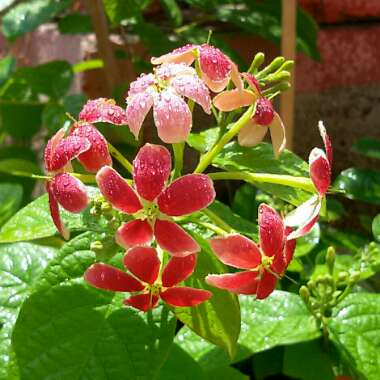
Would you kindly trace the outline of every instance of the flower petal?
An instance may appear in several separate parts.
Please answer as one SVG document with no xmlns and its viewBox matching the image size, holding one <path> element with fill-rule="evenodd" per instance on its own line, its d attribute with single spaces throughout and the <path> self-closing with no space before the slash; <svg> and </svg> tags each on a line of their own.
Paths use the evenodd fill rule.
<svg viewBox="0 0 380 380">
<path fill-rule="evenodd" d="M 110 123 L 116 125 L 127 125 L 126 112 L 120 107 L 116 105 L 116 103 L 113 99 L 99 98 L 98 99 L 92 100 L 87 101 L 83 108 L 79 114 L 79 120 L 84 121 L 91 123 L 104 122 Z"/>
<path fill-rule="evenodd" d="M 318 125 L 321 137 L 322 137 L 324 143 L 327 159 L 330 165 L 330 169 L 332 166 L 333 156 L 332 145 L 331 140 L 327 133 L 323 123 L 322 121 L 319 121 Z"/>
<path fill-rule="evenodd" d="M 84 124 L 80 125 L 74 126 L 71 132 L 71 136 L 77 136 L 82 138 L 86 138 L 91 144 L 90 148 L 86 152 L 82 153 L 78 156 L 78 159 L 85 169 L 90 172 L 95 173 L 103 166 L 108 165 L 112 165 L 112 159 L 109 153 L 107 142 L 103 135 L 91 124 Z"/>
<path fill-rule="evenodd" d="M 157 278 L 159 272 L 160 266 L 160 261 L 157 254 L 156 249 L 149 247 L 134 247 L 129 249 L 125 255 L 123 261 L 124 265 L 131 273 L 137 277 L 142 281 L 149 284 L 153 284 Z"/>
<path fill-rule="evenodd" d="M 254 146 L 261 142 L 265 136 L 268 130 L 268 126 L 262 126 L 255 123 L 254 119 L 250 119 L 246 125 L 241 129 L 238 135 L 238 141 L 241 146 L 250 147 Z"/>
<path fill-rule="evenodd" d="M 178 94 L 186 97 L 194 101 L 200 105 L 206 113 L 211 114 L 211 100 L 208 88 L 206 86 L 202 80 L 198 76 L 194 75 L 180 75 L 173 79 L 171 86 L 175 89 Z"/>
<path fill-rule="evenodd" d="M 51 216 L 54 223 L 58 231 L 62 236 L 65 240 L 69 240 L 70 236 L 70 232 L 64 225 L 61 219 L 59 210 L 59 206 L 57 201 L 53 193 L 53 191 L 52 186 L 50 182 L 46 182 L 45 186 L 48 193 L 49 207 Z"/>
<path fill-rule="evenodd" d="M 206 207 L 212 203 L 215 198 L 215 192 L 212 180 L 207 175 L 201 174 L 188 174 L 177 179 L 170 184 L 158 197 L 157 201 L 160 211 L 170 216 L 180 216 L 190 214 Z"/>
<path fill-rule="evenodd" d="M 256 294 L 257 288 L 259 282 L 258 277 L 258 272 L 252 271 L 244 271 L 242 272 L 232 273 L 217 275 L 208 275 L 206 278 L 206 282 L 210 285 L 216 287 L 220 289 L 224 289 L 237 294 Z"/>
<path fill-rule="evenodd" d="M 154 75 L 151 73 L 147 74 L 142 74 L 134 81 L 130 83 L 130 85 L 128 93 L 128 98 L 132 97 L 132 96 L 140 93 L 143 92 L 150 87 L 154 85 L 156 81 Z"/>
<path fill-rule="evenodd" d="M 154 102 L 153 112 L 155 124 L 157 128 L 158 134 L 161 140 L 166 143 L 178 143 L 186 140 L 190 132 L 192 125 L 192 115 L 185 101 L 179 96 L 172 91 L 167 89 L 158 94 Z"/>
<path fill-rule="evenodd" d="M 259 212 L 258 221 L 259 225 L 260 247 L 266 256 L 273 256 L 282 253 L 285 241 L 285 228 L 284 223 L 282 218 L 274 209 L 264 203 L 259 206 Z"/>
<path fill-rule="evenodd" d="M 128 214 L 132 214 L 138 211 L 142 208 L 140 201 L 134 191 L 124 179 L 112 168 L 108 166 L 104 166 L 96 175 L 96 181 L 103 196 L 117 209 Z"/>
<path fill-rule="evenodd" d="M 112 266 L 106 264 L 100 263 L 95 263 L 87 269 L 84 275 L 85 281 L 96 288 L 108 290 L 112 291 L 129 292 L 141 291 L 145 288 L 141 283 L 134 278 L 128 274 Z"/>
<path fill-rule="evenodd" d="M 242 91 L 244 87 L 244 84 L 241 78 L 241 75 L 238 69 L 238 67 L 235 63 L 231 62 L 232 64 L 231 75 L 231 79 L 235 86 L 239 91 Z"/>
<path fill-rule="evenodd" d="M 200 53 L 199 62 L 202 73 L 206 75 L 208 79 L 214 82 L 223 82 L 227 79 L 229 80 L 232 68 L 232 63 L 228 57 L 222 53 L 219 49 L 207 44 L 203 44 L 200 48 Z"/>
<path fill-rule="evenodd" d="M 152 309 L 157 306 L 158 301 L 158 297 L 154 296 L 149 293 L 144 293 L 146 294 L 140 294 L 132 296 L 125 300 L 124 301 L 125 305 L 133 307 L 141 311 L 146 312 Z"/>
<path fill-rule="evenodd" d="M 287 240 L 285 244 L 284 254 L 285 268 L 289 265 L 293 257 L 296 246 L 297 240 L 295 239 L 290 239 L 290 241 L 287 237 Z M 294 230 L 290 227 L 286 227 L 285 231 L 285 235 L 288 237 L 291 233 Z"/>
<path fill-rule="evenodd" d="M 206 290 L 187 287 L 172 287 L 160 293 L 160 297 L 164 301 L 170 305 L 177 307 L 191 307 L 196 306 L 206 301 L 212 297 L 212 293 Z"/>
<path fill-rule="evenodd" d="M 163 55 L 159 57 L 151 57 L 151 63 L 155 65 L 159 64 L 172 63 L 183 63 L 189 65 L 193 63 L 195 58 L 194 51 L 197 47 L 196 45 L 188 44 L 176 49 L 171 52 L 167 54 Z"/>
<path fill-rule="evenodd" d="M 248 106 L 254 104 L 257 98 L 257 96 L 251 92 L 244 89 L 240 91 L 237 89 L 232 89 L 234 90 L 224 91 L 215 96 L 213 100 L 213 103 L 217 109 L 224 112 L 228 112 L 236 109 L 242 107 Z"/>
<path fill-rule="evenodd" d="M 162 285 L 165 287 L 170 287 L 174 286 L 187 279 L 193 272 L 195 268 L 196 264 L 196 255 L 192 254 L 185 257 L 172 257 L 167 264 L 164 269 L 162 275 Z"/>
<path fill-rule="evenodd" d="M 182 228 L 176 224 L 170 221 L 162 220 L 157 219 L 154 226 L 154 233 L 157 243 L 162 249 L 167 251 L 173 256 L 180 257 L 184 257 L 191 254 L 199 252 L 200 248 L 196 241 L 186 232 Z"/>
<path fill-rule="evenodd" d="M 314 148 L 311 152 L 309 156 L 309 167 L 310 175 L 311 179 L 319 194 L 323 197 L 326 193 L 330 185 L 331 179 L 331 170 L 330 165 L 327 158 L 325 154 L 322 150 L 318 148 Z"/>
<path fill-rule="evenodd" d="M 226 237 L 216 237 L 210 240 L 211 247 L 216 255 L 224 264 L 242 269 L 252 269 L 258 266 L 261 262 L 261 254 L 259 249 L 255 243 L 249 239 L 239 234 L 234 234 Z"/>
<path fill-rule="evenodd" d="M 155 74 L 158 79 L 162 81 L 167 81 L 175 77 L 185 75 L 196 76 L 197 74 L 195 69 L 182 63 L 178 64 L 172 63 L 168 63 L 170 64 L 164 64 L 160 66 L 158 66 L 155 70 Z"/>
<path fill-rule="evenodd" d="M 57 175 L 52 179 L 51 183 L 51 187 L 55 198 L 60 205 L 66 210 L 73 213 L 78 213 L 84 210 L 87 206 L 89 201 L 87 195 L 86 189 L 84 185 L 81 181 L 74 177 L 66 173 L 62 173 Z"/>
<path fill-rule="evenodd" d="M 273 148 L 273 150 L 275 157 L 278 157 L 282 152 L 285 148 L 286 144 L 286 139 L 285 128 L 283 123 L 279 115 L 278 115 L 275 111 L 273 120 L 269 126 Z"/>
<path fill-rule="evenodd" d="M 269 126 L 272 122 L 274 118 L 275 114 L 272 103 L 271 101 L 267 99 L 262 97 L 257 100 L 256 104 L 255 113 L 253 117 L 257 125 L 258 124 L 264 126 Z"/>
<path fill-rule="evenodd" d="M 164 146 L 149 144 L 145 144 L 139 151 L 133 162 L 133 177 L 137 192 L 143 198 L 149 201 L 153 201 L 161 192 L 171 172 L 171 156 L 168 150 Z"/>
<path fill-rule="evenodd" d="M 149 223 L 145 220 L 133 220 L 123 224 L 117 231 L 115 235 L 115 239 L 118 244 L 127 249 L 139 245 L 149 245 L 153 238 L 153 231 Z"/>
<path fill-rule="evenodd" d="M 275 290 L 277 282 L 277 277 L 265 270 L 264 270 L 259 283 L 256 294 L 256 298 L 259 299 L 264 299 L 266 298 Z"/>
<path fill-rule="evenodd" d="M 250 73 L 243 73 L 242 75 L 249 85 L 250 88 L 259 96 L 261 96 L 261 90 L 259 81 Z"/>
<path fill-rule="evenodd" d="M 55 151 L 56 147 L 64 137 L 65 135 L 65 130 L 66 129 L 62 128 L 61 129 L 57 131 L 55 135 L 48 141 L 44 152 L 44 161 L 45 167 L 47 171 L 53 171 L 51 167 L 51 163 L 53 155 Z"/>
</svg>

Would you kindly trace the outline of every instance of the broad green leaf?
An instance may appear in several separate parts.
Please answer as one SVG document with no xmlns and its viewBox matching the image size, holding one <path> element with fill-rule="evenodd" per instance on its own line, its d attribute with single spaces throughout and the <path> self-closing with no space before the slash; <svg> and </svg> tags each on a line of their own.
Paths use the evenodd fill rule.
<svg viewBox="0 0 380 380">
<path fill-rule="evenodd" d="M 361 374 L 363 379 L 370 380 L 377 380 L 380 372 L 380 354 L 379 350 L 380 342 L 380 294 L 358 293 L 351 294 L 333 310 L 333 314 L 328 325 L 330 336 L 337 348 L 344 356 L 353 369 Z"/>
<path fill-rule="evenodd" d="M 83 106 L 86 102 L 86 96 L 82 94 L 70 94 L 72 95 L 68 95 L 63 98 L 63 104 L 65 111 L 74 116 L 75 117 L 77 117 Z"/>
<path fill-rule="evenodd" d="M 263 380 L 270 377 L 270 376 L 282 374 L 283 364 L 284 346 L 279 346 L 269 350 L 263 351 L 255 354 L 252 359 L 252 365 L 255 379 L 259 380 Z"/>
<path fill-rule="evenodd" d="M 380 172 L 378 171 L 363 169 L 350 168 L 340 173 L 340 174 L 336 179 L 333 186 L 336 190 L 340 191 L 347 198 L 361 201 L 376 205 L 380 205 Z"/>
<path fill-rule="evenodd" d="M 323 229 L 323 233 L 322 238 L 323 242 L 336 248 L 342 248 L 347 251 L 354 253 L 357 253 L 365 244 L 369 243 L 367 236 L 357 231 L 345 229 L 345 230 L 334 228 L 329 226 L 329 227 Z"/>
<path fill-rule="evenodd" d="M 307 163 L 294 154 L 289 151 L 284 151 L 278 159 L 275 158 L 270 144 L 262 143 L 252 148 L 240 147 L 237 142 L 232 142 L 227 145 L 217 157 L 213 160 L 212 164 L 217 167 L 221 168 L 225 170 L 233 171 L 257 173 L 267 173 L 289 175 L 299 177 L 309 177 Z M 281 185 L 255 182 L 254 185 L 262 190 L 278 197 L 292 204 L 297 205 L 310 198 L 310 193 L 303 190 Z"/>
<path fill-rule="evenodd" d="M 187 142 L 191 147 L 202 153 L 204 153 L 211 149 L 217 140 L 219 136 L 219 129 L 218 127 L 216 128 L 211 128 L 206 130 L 199 133 L 190 133 L 188 137 Z"/>
<path fill-rule="evenodd" d="M 235 193 L 232 204 L 232 210 L 244 218 L 250 221 L 254 221 L 257 220 L 258 212 L 258 204 L 256 201 L 256 196 L 257 190 L 251 185 L 246 183 L 239 187 Z"/>
<path fill-rule="evenodd" d="M 298 239 L 297 240 L 296 248 L 294 253 L 295 257 L 299 257 L 307 255 L 319 242 L 320 240 L 320 229 L 319 224 L 316 224 L 310 232 L 310 233 Z"/>
<path fill-rule="evenodd" d="M 33 30 L 53 17 L 65 9 L 70 5 L 71 0 L 62 0 L 58 1 L 54 0 L 30 0 L 18 4 L 10 9 L 4 16 L 2 20 L 2 31 L 6 38 L 12 40 L 24 34 Z"/>
<path fill-rule="evenodd" d="M 59 130 L 61 128 L 65 126 L 65 124 L 70 125 L 71 121 L 69 121 L 65 113 L 64 107 L 60 104 L 52 103 L 45 106 L 42 115 L 42 123 L 44 127 L 48 129 L 49 133 L 52 134 Z"/>
<path fill-rule="evenodd" d="M 14 244 L 1 244 L 0 247 L 0 344 L 0 380 L 7 380 L 7 368 L 12 360 L 12 353 L 10 349 L 10 342 L 11 332 L 19 311 L 21 305 L 25 298 L 29 295 L 36 280 L 48 262 L 53 256 L 55 252 L 54 248 L 40 246 L 35 244 L 25 243 L 18 243 Z"/>
<path fill-rule="evenodd" d="M 213 369 L 206 371 L 205 372 L 208 380 L 249 380 L 249 376 L 245 375 L 233 367 L 225 366 L 226 367 L 222 367 Z"/>
<path fill-rule="evenodd" d="M 160 0 L 164 8 L 167 15 L 170 20 L 172 25 L 175 27 L 177 27 L 181 25 L 183 20 L 181 10 L 179 6 L 178 5 L 176 0 Z"/>
<path fill-rule="evenodd" d="M 23 304 L 12 335 L 12 344 L 20 370 L 21 379 L 40 380 L 54 377 L 64 380 L 78 379 L 107 380 L 133 379 L 148 380 L 156 377 L 160 368 L 163 364 L 171 347 L 175 328 L 175 318 L 171 317 L 167 309 L 160 307 L 148 315 L 123 306 L 121 297 L 116 296 L 111 292 L 100 291 L 76 281 L 69 282 L 32 294 Z"/>
<path fill-rule="evenodd" d="M 23 190 L 22 186 L 18 184 L 0 183 L 0 226 L 4 224 L 19 208 L 21 204 L 23 195 Z"/>
<path fill-rule="evenodd" d="M 74 12 L 60 19 L 58 23 L 58 28 L 61 34 L 84 34 L 91 33 L 93 30 L 92 26 L 91 17 L 88 15 L 77 12 Z"/>
<path fill-rule="evenodd" d="M 373 219 L 372 224 L 372 232 L 375 239 L 380 242 L 380 214 L 379 214 Z"/>
<path fill-rule="evenodd" d="M 15 58 L 11 56 L 7 56 L 1 59 L 0 60 L 0 85 L 2 85 L 8 78 L 15 68 L 16 62 Z"/>
<path fill-rule="evenodd" d="M 15 173 L 16 176 L 17 174 L 18 173 L 39 174 L 42 172 L 41 171 L 37 164 L 31 161 L 29 161 L 22 159 L 14 158 L 10 158 L 8 159 L 4 159 L 0 160 L 0 172 L 5 173 L 11 173 L 9 174 Z"/>
<path fill-rule="evenodd" d="M 378 140 L 373 139 L 365 137 L 364 137 L 355 142 L 355 143 L 352 147 L 353 150 L 359 153 L 371 158 L 380 159 L 380 141 Z"/>
<path fill-rule="evenodd" d="M 119 24 L 123 20 L 135 17 L 139 14 L 140 9 L 139 0 L 103 0 L 103 4 L 107 15 L 112 24 L 115 25 Z"/>
<path fill-rule="evenodd" d="M 213 294 L 212 298 L 208 301 L 194 308 L 176 308 L 175 313 L 178 319 L 180 320 L 187 326 L 205 339 L 221 347 L 228 352 L 231 356 L 235 354 L 237 340 L 240 332 L 240 314 L 239 303 L 237 297 L 228 292 L 211 287 L 206 284 L 204 279 L 207 274 L 214 273 L 225 273 L 226 269 L 223 265 L 212 252 L 204 239 L 198 235 L 194 236 L 203 250 L 197 256 L 198 263 L 195 272 L 185 283 L 188 286 L 210 290 Z"/>
<path fill-rule="evenodd" d="M 283 370 L 284 374 L 290 377 L 302 380 L 334 380 L 335 378 L 332 368 L 332 362 L 328 353 L 324 350 L 320 341 L 315 340 L 313 341 L 300 343 L 296 345 L 292 345 L 285 347 Z"/>
</svg>

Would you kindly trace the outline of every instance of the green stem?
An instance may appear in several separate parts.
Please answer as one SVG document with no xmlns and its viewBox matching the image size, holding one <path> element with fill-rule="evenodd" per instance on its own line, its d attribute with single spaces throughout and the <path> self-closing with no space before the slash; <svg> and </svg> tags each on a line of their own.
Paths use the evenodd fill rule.
<svg viewBox="0 0 380 380">
<path fill-rule="evenodd" d="M 81 180 L 82 182 L 87 183 L 96 183 L 96 179 L 95 175 L 88 174 L 72 173 L 68 173 L 71 175 Z"/>
<path fill-rule="evenodd" d="M 52 178 L 51 176 L 40 175 L 26 172 L 22 171 L 14 170 L 9 171 L 1 170 L 1 172 L 11 175 L 20 177 L 24 177 L 41 180 L 48 180 Z"/>
<path fill-rule="evenodd" d="M 217 215 L 208 208 L 204 209 L 201 211 L 216 225 L 225 232 L 230 233 L 234 232 L 234 229 L 229 225 L 225 222 Z"/>
<path fill-rule="evenodd" d="M 197 220 L 192 220 L 192 222 L 197 224 L 219 235 L 225 235 L 227 231 L 215 225 L 210 223 L 204 222 Z"/>
<path fill-rule="evenodd" d="M 181 176 L 182 171 L 183 167 L 183 157 L 185 145 L 183 141 L 182 143 L 178 143 L 172 144 L 174 156 L 174 160 L 175 164 L 172 179 L 173 180 Z"/>
<path fill-rule="evenodd" d="M 249 120 L 252 116 L 253 111 L 255 106 L 251 105 L 247 110 L 232 126 L 230 130 L 222 136 L 220 140 L 215 144 L 213 148 L 202 157 L 197 167 L 194 172 L 197 173 L 201 173 L 207 168 L 214 158 L 223 148 L 241 129 Z"/>
<path fill-rule="evenodd" d="M 129 172 L 132 173 L 133 167 L 131 163 L 111 144 L 108 141 L 108 146 L 110 154 Z"/>
<path fill-rule="evenodd" d="M 257 173 L 235 172 L 219 172 L 215 173 L 208 173 L 209 177 L 214 180 L 242 180 L 252 184 L 259 183 L 270 183 L 288 186 L 305 190 L 309 192 L 315 192 L 315 188 L 312 182 L 309 178 L 303 177 L 296 177 L 288 175 L 282 175 L 266 173 Z"/>
</svg>

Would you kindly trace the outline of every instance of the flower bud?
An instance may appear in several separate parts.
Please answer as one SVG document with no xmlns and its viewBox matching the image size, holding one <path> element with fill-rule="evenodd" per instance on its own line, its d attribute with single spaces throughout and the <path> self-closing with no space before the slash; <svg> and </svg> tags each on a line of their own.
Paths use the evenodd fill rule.
<svg viewBox="0 0 380 380">
<path fill-rule="evenodd" d="M 349 273 L 347 272 L 340 272 L 338 275 L 338 282 L 347 282 L 349 275 Z"/>
<path fill-rule="evenodd" d="M 95 252 L 100 251 L 104 248 L 102 242 L 100 241 L 96 241 L 92 242 L 90 246 L 90 250 L 91 250 Z"/>
<path fill-rule="evenodd" d="M 355 271 L 351 273 L 350 278 L 350 282 L 356 283 L 357 282 L 360 280 L 361 274 L 359 271 Z"/>
<path fill-rule="evenodd" d="M 327 249 L 326 258 L 326 262 L 328 269 L 329 273 L 332 275 L 333 273 L 335 261 L 336 256 L 334 247 L 330 247 Z"/>
<path fill-rule="evenodd" d="M 305 286 L 301 286 L 300 290 L 299 288 L 299 293 L 301 297 L 305 303 L 308 303 L 310 298 L 310 293 L 309 289 Z"/>
</svg>

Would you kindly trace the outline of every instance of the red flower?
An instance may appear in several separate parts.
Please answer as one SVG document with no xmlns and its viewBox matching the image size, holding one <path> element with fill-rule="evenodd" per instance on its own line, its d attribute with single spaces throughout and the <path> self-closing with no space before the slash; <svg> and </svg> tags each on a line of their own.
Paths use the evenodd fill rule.
<svg viewBox="0 0 380 380">
<path fill-rule="evenodd" d="M 157 305 L 159 297 L 170 306 L 181 307 L 195 306 L 209 299 L 212 294 L 206 290 L 176 286 L 181 282 L 185 280 L 193 273 L 196 263 L 196 256 L 193 254 L 182 258 L 176 257 L 172 257 L 159 277 L 161 263 L 154 248 L 137 246 L 128 250 L 124 258 L 124 266 L 129 270 L 130 274 L 124 272 L 116 268 L 106 264 L 100 263 L 93 264 L 85 273 L 84 278 L 88 283 L 97 288 L 113 291 L 126 292 L 139 292 L 124 300 L 125 304 L 145 312 L 153 308 Z"/>
<path fill-rule="evenodd" d="M 214 252 L 223 263 L 230 266 L 245 270 L 240 272 L 218 275 L 207 275 L 206 280 L 209 284 L 218 288 L 225 289 L 238 294 L 256 294 L 257 299 L 263 299 L 269 296 L 275 288 L 278 278 L 282 276 L 290 262 L 293 256 L 296 243 L 295 240 L 286 240 L 286 237 L 290 230 L 285 228 L 283 221 L 276 211 L 267 205 L 261 204 L 259 208 L 259 245 L 244 236 L 237 234 L 231 235 L 224 237 L 217 237 L 211 240 L 211 246 Z"/>
<path fill-rule="evenodd" d="M 110 123 L 116 125 L 127 125 L 126 115 L 125 111 L 121 107 L 116 105 L 116 103 L 113 99 L 99 98 L 98 99 L 90 100 L 85 104 L 79 115 L 79 121 L 85 121 L 89 123 L 105 122 Z"/>
<path fill-rule="evenodd" d="M 317 191 L 317 193 L 286 216 L 285 221 L 285 225 L 293 227 L 297 227 L 297 229 L 288 236 L 288 239 L 295 239 L 304 235 L 310 231 L 318 220 L 322 204 L 322 201 L 326 194 L 331 182 L 332 154 L 332 145 L 329 137 L 321 120 L 319 123 L 319 130 L 325 146 L 325 151 L 318 148 L 314 148 L 309 155 L 309 167 L 310 177 Z"/>
<path fill-rule="evenodd" d="M 138 245 L 149 245 L 154 236 L 159 246 L 172 255 L 182 257 L 199 251 L 199 247 L 196 241 L 178 225 L 173 222 L 172 217 L 187 215 L 207 207 L 215 199 L 215 193 L 212 181 L 204 174 L 190 174 L 181 177 L 172 182 L 169 186 L 165 186 L 171 172 L 171 157 L 169 151 L 164 146 L 146 144 L 139 151 L 133 163 L 133 178 L 136 191 L 111 167 L 105 166 L 99 171 L 96 177 L 99 188 L 104 197 L 118 210 L 127 214 L 134 214 L 135 219 L 123 224 L 116 233 L 116 241 L 123 247 L 128 248 Z"/>
</svg>

